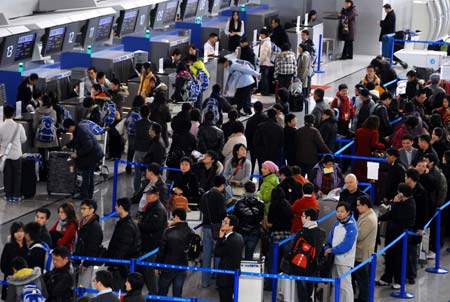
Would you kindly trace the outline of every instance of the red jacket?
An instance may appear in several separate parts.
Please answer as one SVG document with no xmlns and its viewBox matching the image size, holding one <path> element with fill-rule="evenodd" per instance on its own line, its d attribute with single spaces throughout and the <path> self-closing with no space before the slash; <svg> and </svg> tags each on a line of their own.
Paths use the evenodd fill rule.
<svg viewBox="0 0 450 302">
<path fill-rule="evenodd" d="M 71 252 L 75 242 L 75 239 L 77 230 L 77 226 L 73 224 L 66 224 L 62 229 L 60 232 L 62 236 L 56 243 L 55 245 L 60 246 L 66 246 L 70 253 Z M 57 226 L 59 221 L 59 219 L 58 219 L 50 230 L 50 232 L 56 231 Z"/>
<path fill-rule="evenodd" d="M 335 97 L 331 104 L 331 108 L 337 108 L 339 111 L 339 120 L 342 121 L 346 121 L 348 124 L 352 118 L 353 118 L 355 114 L 355 110 L 353 106 L 349 97 L 343 97 L 337 92 Z"/>
<path fill-rule="evenodd" d="M 295 233 L 300 230 L 303 226 L 303 224 L 301 218 L 303 211 L 309 208 L 313 208 L 319 210 L 320 210 L 319 204 L 315 196 L 315 194 L 309 196 L 305 195 L 301 198 L 295 201 L 293 205 L 292 204 L 292 208 L 294 215 L 294 216 L 291 229 L 291 233 Z"/>
<path fill-rule="evenodd" d="M 368 128 L 362 127 L 357 130 L 355 136 L 354 144 L 355 148 L 355 155 L 360 156 L 370 157 L 372 152 L 376 150 L 384 150 L 385 146 L 378 142 L 379 138 L 378 130 L 373 130 Z M 355 174 L 359 181 L 365 181 L 367 177 L 367 161 L 363 160 L 355 160 Z"/>
</svg>

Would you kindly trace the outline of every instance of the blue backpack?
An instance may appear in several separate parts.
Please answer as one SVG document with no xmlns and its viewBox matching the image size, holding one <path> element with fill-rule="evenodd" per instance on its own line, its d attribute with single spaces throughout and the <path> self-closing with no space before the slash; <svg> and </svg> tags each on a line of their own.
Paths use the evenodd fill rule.
<svg viewBox="0 0 450 302">
<path fill-rule="evenodd" d="M 39 288 L 34 283 L 30 283 L 30 284 L 24 286 L 22 292 L 21 296 L 20 301 L 25 302 L 44 302 L 47 300 L 46 299 Z"/>
<path fill-rule="evenodd" d="M 200 94 L 201 90 L 200 85 L 197 80 L 193 75 L 192 77 L 188 82 L 186 86 L 188 94 L 188 100 L 192 102 L 196 102 L 198 97 Z"/>
<path fill-rule="evenodd" d="M 89 120 L 81 120 L 78 125 L 84 126 L 90 129 L 93 134 L 96 135 L 101 135 L 105 133 L 105 130 L 100 126 L 94 122 L 93 122 Z"/>
<path fill-rule="evenodd" d="M 214 123 L 218 124 L 216 123 L 219 121 L 220 117 L 219 108 L 219 104 L 217 99 L 210 97 L 207 101 L 204 109 L 203 110 L 203 116 L 208 112 L 213 112 L 214 116 Z"/>
<path fill-rule="evenodd" d="M 139 119 L 140 121 L 141 117 L 139 113 L 134 111 L 131 111 L 127 118 L 126 122 L 127 128 L 127 132 L 128 136 L 134 136 L 136 133 L 136 128 L 135 124 Z"/>
<path fill-rule="evenodd" d="M 46 253 L 44 265 L 44 269 L 43 273 L 45 273 L 51 271 L 53 268 L 52 254 L 52 250 L 47 243 L 43 242 L 40 242 L 32 246 L 30 249 L 31 250 L 35 248 L 39 248 L 43 249 Z"/>
<path fill-rule="evenodd" d="M 49 115 L 51 114 L 46 114 L 42 115 L 39 121 L 36 133 L 36 137 L 37 141 L 44 143 L 50 143 L 54 141 L 56 137 L 56 128 L 54 119 Z"/>
<path fill-rule="evenodd" d="M 198 70 L 197 80 L 200 82 L 201 92 L 202 92 L 206 91 L 209 85 L 209 78 L 207 74 L 202 70 Z"/>
<path fill-rule="evenodd" d="M 109 126 L 113 124 L 115 120 L 116 112 L 116 104 L 111 101 L 106 101 L 103 106 L 102 111 L 102 117 L 104 126 Z"/>
</svg>

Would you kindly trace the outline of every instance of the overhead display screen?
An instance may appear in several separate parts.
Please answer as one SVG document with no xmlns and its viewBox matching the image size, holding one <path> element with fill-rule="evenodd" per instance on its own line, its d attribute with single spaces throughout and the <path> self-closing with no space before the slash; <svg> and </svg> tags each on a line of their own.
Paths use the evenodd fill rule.
<svg viewBox="0 0 450 302">
<path fill-rule="evenodd" d="M 33 34 L 28 34 L 19 36 L 16 48 L 15 57 L 15 61 L 31 58 L 33 54 L 34 47 L 36 39 L 36 33 L 31 33 Z"/>
<path fill-rule="evenodd" d="M 48 36 L 46 40 L 44 43 L 42 52 L 43 54 L 44 55 L 61 51 L 64 44 L 64 40 L 66 31 L 66 27 L 57 27 L 59 28 L 54 28 L 49 30 Z"/>
<path fill-rule="evenodd" d="M 120 28 L 120 34 L 121 36 L 127 34 L 133 33 L 135 30 L 138 14 L 138 10 L 125 11 Z"/>
<path fill-rule="evenodd" d="M 113 16 L 107 16 L 105 17 L 100 17 L 99 20 L 98 24 L 96 37 L 96 41 L 108 40 L 110 36 L 112 28 L 113 22 Z"/>
<path fill-rule="evenodd" d="M 163 21 L 164 25 L 165 25 L 174 21 L 175 21 L 178 7 L 178 1 L 169 1 L 171 2 L 167 2 L 163 16 Z"/>
<path fill-rule="evenodd" d="M 196 13 L 198 4 L 198 0 L 187 0 L 187 3 L 185 8 L 184 15 L 183 19 L 192 18 L 196 16 Z"/>
</svg>

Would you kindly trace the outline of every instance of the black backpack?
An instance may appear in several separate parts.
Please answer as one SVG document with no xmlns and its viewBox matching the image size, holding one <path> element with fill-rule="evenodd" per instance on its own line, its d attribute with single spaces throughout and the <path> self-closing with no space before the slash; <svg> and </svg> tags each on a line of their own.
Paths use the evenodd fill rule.
<svg viewBox="0 0 450 302">
<path fill-rule="evenodd" d="M 201 254 L 202 250 L 201 240 L 201 236 L 197 234 L 194 233 L 191 238 L 191 239 L 189 243 L 187 252 L 188 260 L 195 260 L 199 258 Z"/>
</svg>

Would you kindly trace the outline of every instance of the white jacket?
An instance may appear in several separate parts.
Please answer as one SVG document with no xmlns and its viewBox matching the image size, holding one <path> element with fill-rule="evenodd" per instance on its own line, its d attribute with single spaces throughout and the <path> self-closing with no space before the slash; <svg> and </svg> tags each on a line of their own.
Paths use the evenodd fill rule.
<svg viewBox="0 0 450 302">
<path fill-rule="evenodd" d="M 343 265 L 353 267 L 355 262 L 356 245 L 358 232 L 356 222 L 352 216 L 349 221 L 344 224 L 338 221 L 335 224 L 330 232 L 328 240 L 330 245 L 331 242 L 332 252 L 335 256 L 335 261 L 333 262 L 337 265 Z"/>
<path fill-rule="evenodd" d="M 229 138 L 225 144 L 222 151 L 222 154 L 225 158 L 224 162 L 226 162 L 232 158 L 233 156 L 232 151 L 233 153 L 233 149 L 236 144 L 244 144 L 247 148 L 247 142 L 246 138 L 244 134 L 239 135 L 235 134 L 234 134 L 229 137 Z"/>
<path fill-rule="evenodd" d="M 272 43 L 269 36 L 266 38 L 261 40 L 260 49 L 259 54 L 260 66 L 268 66 L 270 67 L 275 65 L 271 62 L 272 48 Z"/>
<path fill-rule="evenodd" d="M 22 144 L 26 142 L 27 139 L 25 129 L 20 123 L 16 122 L 11 119 L 6 119 L 3 124 L 0 128 L 0 154 L 4 154 L 6 148 L 10 141 L 12 144 L 11 148 L 7 157 L 7 159 L 15 160 L 19 159 L 22 155 Z M 13 137 L 17 127 L 19 126 L 17 136 Z"/>
</svg>

